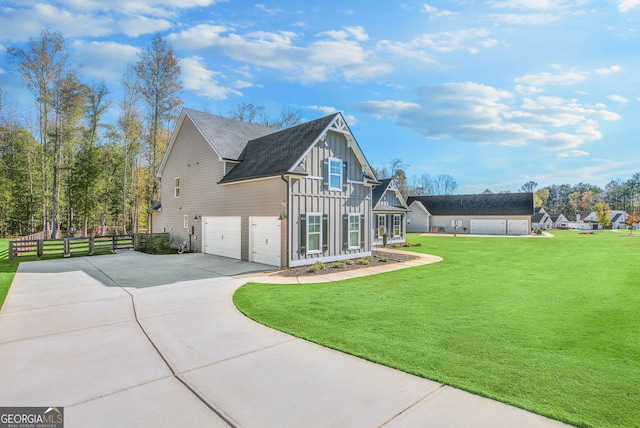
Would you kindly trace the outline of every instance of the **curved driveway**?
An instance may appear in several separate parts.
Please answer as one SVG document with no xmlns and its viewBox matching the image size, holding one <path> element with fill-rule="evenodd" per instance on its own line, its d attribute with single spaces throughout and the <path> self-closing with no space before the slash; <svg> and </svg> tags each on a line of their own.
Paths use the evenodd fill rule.
<svg viewBox="0 0 640 428">
<path fill-rule="evenodd" d="M 249 280 L 283 282 L 263 275 L 268 266 L 200 254 L 151 256 L 133 251 L 112 255 L 21 263 L 0 316 L 0 356 L 4 366 L 0 380 L 0 406 L 65 406 L 66 427 L 167 426 L 204 427 L 231 426 L 258 427 L 377 427 L 381 426 L 480 427 L 554 427 L 562 424 L 527 412 L 325 348 L 257 324 L 243 316 L 232 304 L 231 297 L 236 288 Z M 394 269 L 435 260 L 393 264 Z M 350 276 L 376 272 L 363 270 Z"/>
</svg>

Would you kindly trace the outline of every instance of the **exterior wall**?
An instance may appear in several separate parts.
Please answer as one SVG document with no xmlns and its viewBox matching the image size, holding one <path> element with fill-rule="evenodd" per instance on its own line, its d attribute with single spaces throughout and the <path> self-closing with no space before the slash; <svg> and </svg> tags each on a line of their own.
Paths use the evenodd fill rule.
<svg viewBox="0 0 640 428">
<path fill-rule="evenodd" d="M 362 256 L 371 254 L 371 187 L 363 184 L 362 167 L 353 151 L 349 148 L 345 137 L 341 134 L 329 131 L 325 138 L 315 145 L 303 161 L 304 170 L 308 172 L 309 176 L 290 179 L 289 225 L 291 237 L 289 252 L 290 266 L 313 264 L 316 260 L 331 261 Z M 301 250 L 301 233 L 302 223 L 299 217 L 308 213 L 321 213 L 327 215 L 327 250 L 319 254 L 307 254 Z M 324 160 L 328 158 L 336 158 L 348 162 L 348 185 L 346 191 L 325 190 L 324 185 Z M 343 214 L 358 213 L 365 216 L 364 225 L 361 229 L 364 239 L 364 247 L 360 250 L 344 250 L 343 245 Z"/>
<path fill-rule="evenodd" d="M 287 200 L 287 184 L 278 177 L 267 179 L 223 185 L 216 184 L 223 178 L 224 164 L 189 119 L 185 118 L 167 162 L 161 179 L 162 191 L 162 211 L 154 215 L 153 232 L 170 232 L 172 239 L 172 245 L 177 247 L 185 240 L 190 245 L 191 251 L 202 252 L 202 216 L 241 216 L 242 260 L 248 260 L 249 236 L 249 216 L 272 216 L 277 217 L 286 210 L 284 204 Z M 175 177 L 180 177 L 180 198 L 174 197 L 174 181 Z M 282 260 L 285 260 L 286 228 L 283 223 L 282 249 Z M 184 227 L 184 215 L 187 216 L 188 228 Z"/>
<path fill-rule="evenodd" d="M 531 230 L 531 216 L 473 216 L 469 217 L 465 216 L 431 216 L 429 233 L 433 227 L 437 227 L 444 233 L 454 233 L 454 228 L 451 224 L 452 220 L 462 220 L 462 226 L 458 228 L 457 233 L 459 234 L 470 233 L 471 227 L 470 228 L 471 219 L 478 220 L 505 220 L 508 224 L 508 220 L 526 220 L 529 226 L 527 230 Z"/>
<path fill-rule="evenodd" d="M 415 232 L 424 233 L 430 231 L 429 222 L 429 215 L 420 208 L 416 207 L 417 206 L 413 205 L 409 208 L 412 210 L 407 213 L 407 232 Z"/>
<path fill-rule="evenodd" d="M 406 239 L 407 223 L 407 215 L 403 212 L 374 210 L 371 222 L 372 226 L 373 245 L 382 245 L 384 241 L 382 236 L 378 232 L 378 216 L 382 215 L 386 216 L 386 223 L 387 243 L 390 244 L 404 243 Z M 394 215 L 401 215 L 401 234 L 398 236 L 393 235 L 393 223 Z"/>
</svg>

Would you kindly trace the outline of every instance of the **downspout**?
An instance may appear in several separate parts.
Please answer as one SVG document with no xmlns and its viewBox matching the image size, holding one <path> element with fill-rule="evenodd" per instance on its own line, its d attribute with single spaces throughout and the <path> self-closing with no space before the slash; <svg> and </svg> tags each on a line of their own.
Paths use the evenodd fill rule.
<svg viewBox="0 0 640 428">
<path fill-rule="evenodd" d="M 291 200 L 290 183 L 290 179 L 285 178 L 284 174 L 280 177 L 286 184 L 286 195 L 287 207 L 286 212 L 287 232 L 286 249 L 285 247 L 286 259 L 286 263 L 285 267 L 289 269 L 290 261 L 290 257 L 289 250 L 291 247 L 292 232 L 290 220 Z"/>
</svg>

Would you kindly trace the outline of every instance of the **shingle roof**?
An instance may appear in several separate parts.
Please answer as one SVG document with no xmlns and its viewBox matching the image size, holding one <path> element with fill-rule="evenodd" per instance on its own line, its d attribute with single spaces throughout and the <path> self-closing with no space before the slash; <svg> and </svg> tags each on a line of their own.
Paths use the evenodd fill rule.
<svg viewBox="0 0 640 428">
<path fill-rule="evenodd" d="M 533 215 L 534 211 L 533 202 L 533 193 L 498 193 L 488 194 L 484 194 L 456 195 L 426 196 L 410 196 L 407 202 L 409 205 L 415 201 L 420 201 L 431 215 L 486 215 L 490 216 L 499 215 Z"/>
<path fill-rule="evenodd" d="M 248 141 L 270 134 L 277 132 L 279 130 L 253 123 L 241 121 L 186 108 L 183 109 L 218 154 L 224 159 L 235 160 L 239 160 L 242 153 L 246 146 Z"/>
<path fill-rule="evenodd" d="M 532 217 L 532 222 L 535 223 L 539 223 L 543 221 L 547 215 L 548 214 L 544 213 L 536 212 Z"/>
<path fill-rule="evenodd" d="M 264 136 L 249 141 L 239 158 L 241 162 L 222 179 L 221 183 L 264 177 L 273 176 L 290 172 L 301 172 L 296 170 L 298 161 L 331 123 L 339 113 L 331 115 Z"/>
<path fill-rule="evenodd" d="M 381 184 L 373 188 L 372 195 L 372 206 L 375 207 L 385 193 L 390 184 L 392 180 L 390 177 L 386 179 L 382 179 L 378 180 Z"/>
</svg>

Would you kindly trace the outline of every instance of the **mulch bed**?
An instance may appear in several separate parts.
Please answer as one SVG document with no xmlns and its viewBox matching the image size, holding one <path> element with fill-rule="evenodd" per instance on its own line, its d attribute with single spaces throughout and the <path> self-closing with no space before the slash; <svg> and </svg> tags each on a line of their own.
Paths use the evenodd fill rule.
<svg viewBox="0 0 640 428">
<path fill-rule="evenodd" d="M 345 271 L 365 268 L 396 263 L 400 261 L 412 260 L 419 257 L 408 253 L 393 253 L 382 251 L 372 251 L 373 256 L 368 265 L 358 263 L 359 258 L 353 259 L 354 263 L 351 265 L 346 265 L 343 267 L 332 267 L 333 263 L 325 263 L 325 267 L 323 269 L 313 272 L 308 272 L 309 266 L 304 266 L 289 268 L 280 271 L 273 275 L 276 275 L 288 277 L 309 276 L 314 276 Z M 387 261 L 381 261 L 380 258 L 382 256 L 386 257 Z"/>
</svg>

